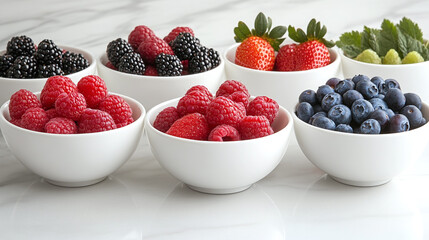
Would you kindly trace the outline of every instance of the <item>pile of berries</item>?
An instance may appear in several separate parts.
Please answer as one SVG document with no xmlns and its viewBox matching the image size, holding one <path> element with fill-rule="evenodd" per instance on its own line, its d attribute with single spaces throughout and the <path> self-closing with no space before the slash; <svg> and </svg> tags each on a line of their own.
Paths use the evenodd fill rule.
<svg viewBox="0 0 429 240">
<path fill-rule="evenodd" d="M 177 76 L 204 72 L 212 69 L 218 66 L 221 60 L 218 52 L 212 48 L 208 48 L 202 45 L 199 39 L 195 37 L 192 29 L 188 27 L 176 27 L 166 36 L 162 39 L 156 36 L 154 32 L 148 27 L 144 25 L 139 25 L 128 35 L 128 41 L 120 38 L 112 41 L 108 44 L 106 52 L 109 62 L 105 65 L 112 69 L 131 74 L 155 76 Z"/>
<path fill-rule="evenodd" d="M 154 127 L 160 131 L 178 137 L 197 140 L 220 141 L 233 141 L 251 139 L 262 137 L 273 134 L 274 132 L 271 126 L 278 113 L 279 107 L 277 102 L 265 96 L 259 96 L 251 100 L 248 91 L 244 85 L 240 82 L 232 80 L 227 80 L 218 89 L 214 98 L 205 86 L 199 85 L 190 88 L 186 93 L 179 101 L 176 107 L 168 107 L 162 110 L 157 116 L 153 124 Z"/>
<path fill-rule="evenodd" d="M 13 37 L 7 44 L 6 53 L 0 57 L 0 77 L 15 78 L 23 79 L 24 78 L 45 78 L 57 75 L 66 75 L 80 71 L 88 67 L 90 62 L 81 54 L 63 50 L 58 47 L 52 40 L 46 39 L 42 41 L 36 46 L 31 38 L 24 35 Z"/>
<path fill-rule="evenodd" d="M 240 43 L 236 50 L 235 59 L 235 63 L 241 66 L 254 69 L 268 71 L 300 71 L 323 67 L 330 64 L 331 60 L 328 48 L 333 47 L 336 43 L 324 39 L 327 29 L 314 19 L 309 22 L 306 33 L 300 28 L 296 29 L 293 27 L 278 26 L 271 29 L 272 21 L 270 18 L 266 18 L 263 13 L 259 13 L 256 18 L 254 29 L 250 30 L 241 20 L 234 29 L 235 37 L 235 41 Z M 289 36 L 295 43 L 283 45 L 280 49 L 280 44 L 286 39 L 281 37 L 289 30 Z M 278 51 L 277 55 L 274 53 Z"/>
<path fill-rule="evenodd" d="M 55 76 L 48 78 L 40 95 L 40 99 L 33 93 L 25 89 L 21 89 L 13 94 L 10 99 L 9 106 L 10 122 L 20 127 L 35 131 L 60 134 L 90 133 L 111 130 L 125 126 L 133 122 L 132 111 L 129 105 L 122 97 L 108 93 L 105 83 L 102 79 L 94 75 L 89 75 L 81 79 L 76 86 L 71 79 L 65 76 Z"/>
<path fill-rule="evenodd" d="M 307 90 L 301 93 L 299 97 L 299 103 L 296 108 L 296 115 L 302 120 L 317 127 L 344 132 L 366 134 L 395 133 L 407 131 L 415 129 L 427 123 L 421 111 L 422 102 L 419 96 L 414 93 L 402 93 L 399 83 L 393 79 L 383 79 L 377 76 L 370 79 L 364 75 L 357 75 L 350 79 L 341 80 L 337 78 L 332 78 L 327 81 L 325 85 L 320 86 L 317 91 Z"/>
</svg>

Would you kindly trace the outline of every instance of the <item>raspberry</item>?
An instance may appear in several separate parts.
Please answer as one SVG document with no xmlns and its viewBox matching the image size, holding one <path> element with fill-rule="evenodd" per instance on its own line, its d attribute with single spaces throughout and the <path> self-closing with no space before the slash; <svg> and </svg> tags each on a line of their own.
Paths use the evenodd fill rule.
<svg viewBox="0 0 429 240">
<path fill-rule="evenodd" d="M 77 91 L 76 85 L 72 81 L 70 78 L 63 76 L 54 76 L 49 78 L 48 78 L 41 92 L 40 98 L 42 105 L 45 109 L 48 109 L 54 107 L 55 102 L 58 96 L 62 93 L 69 93 Z"/>
<path fill-rule="evenodd" d="M 173 124 L 166 133 L 173 136 L 190 139 L 199 140 L 207 140 L 210 131 L 207 122 L 206 118 L 202 114 L 198 113 L 193 113 L 185 116 L 177 120 Z"/>
<path fill-rule="evenodd" d="M 42 106 L 36 95 L 29 91 L 25 89 L 21 89 L 16 92 L 11 96 L 9 104 L 9 113 L 11 118 L 14 118 L 19 119 L 24 114 L 27 109 L 37 107 L 42 107 Z"/>
<path fill-rule="evenodd" d="M 17 119 L 13 118 L 10 120 L 10 124 L 11 123 L 19 127 L 22 127 L 21 120 L 22 119 Z"/>
<path fill-rule="evenodd" d="M 225 124 L 230 125 L 236 128 L 240 122 L 246 115 L 246 111 L 243 105 L 235 102 L 225 97 L 221 96 L 214 99 L 208 106 L 206 114 L 207 119 L 209 126 L 213 128 L 218 125 Z"/>
<path fill-rule="evenodd" d="M 219 142 L 228 141 L 237 141 L 241 139 L 240 136 L 240 135 L 237 129 L 229 125 L 218 125 L 211 131 L 208 137 L 208 140 L 211 141 L 221 141 Z"/>
<path fill-rule="evenodd" d="M 81 116 L 80 120 L 78 122 L 78 133 L 89 133 L 106 131 L 110 130 L 115 129 L 117 128 L 115 123 L 111 115 L 106 112 L 96 109 L 86 108 L 88 109 L 85 109 Z"/>
<path fill-rule="evenodd" d="M 278 103 L 274 100 L 265 96 L 258 96 L 250 102 L 248 107 L 247 108 L 247 115 L 257 116 L 261 115 L 266 116 L 269 121 L 271 125 L 278 113 L 279 107 Z"/>
<path fill-rule="evenodd" d="M 184 116 L 184 115 L 197 112 L 202 114 L 205 115 L 207 110 L 208 106 L 212 100 L 212 99 L 203 92 L 195 91 L 193 91 L 188 94 L 182 97 L 179 101 L 177 105 L 177 110 L 180 116 Z"/>
<path fill-rule="evenodd" d="M 274 133 L 267 118 L 264 116 L 247 116 L 240 122 L 239 126 L 239 130 L 242 140 L 258 138 L 270 135 Z"/>
<path fill-rule="evenodd" d="M 192 29 L 188 27 L 177 27 L 173 29 L 168 35 L 163 38 L 167 43 L 169 43 L 175 39 L 181 32 L 187 32 L 194 36 L 194 33 Z"/>
<path fill-rule="evenodd" d="M 76 134 L 77 132 L 77 127 L 76 123 L 72 120 L 67 118 L 58 117 L 50 119 L 45 126 L 45 130 L 47 133 L 60 134 Z"/>
<path fill-rule="evenodd" d="M 70 118 L 70 119 L 75 121 L 79 120 L 80 117 L 83 112 L 86 108 L 86 104 L 85 97 L 80 93 L 76 92 L 73 92 L 69 93 L 63 93 L 59 95 L 55 103 L 55 109 L 59 116 L 66 118 Z"/>
<path fill-rule="evenodd" d="M 203 85 L 196 85 L 194 86 L 189 89 L 188 90 L 185 95 L 187 95 L 194 91 L 198 91 L 203 93 L 209 97 L 211 99 L 213 99 L 213 96 L 211 92 Z"/>
<path fill-rule="evenodd" d="M 46 113 L 42 108 L 38 107 L 34 108 L 29 109 L 22 115 L 21 120 L 21 126 L 24 128 L 35 131 L 43 132 L 45 124 L 47 123 L 49 119 Z"/>
<path fill-rule="evenodd" d="M 162 39 L 158 38 L 159 37 L 155 37 L 153 38 L 147 39 L 147 41 L 142 42 L 138 48 L 138 52 L 139 52 L 144 62 L 150 65 L 154 65 L 155 63 L 155 59 L 159 54 L 163 53 L 171 55 L 174 55 L 174 53 L 170 46 Z"/>
<path fill-rule="evenodd" d="M 84 77 L 78 82 L 77 87 L 78 91 L 82 94 L 83 94 L 86 100 L 88 108 L 97 108 L 100 102 L 104 100 L 106 97 L 108 93 L 106 85 L 103 79 L 95 75 L 89 75 L 85 77 Z"/>
<path fill-rule="evenodd" d="M 227 97 L 235 102 L 243 104 L 243 105 L 246 109 L 249 104 L 249 97 L 246 93 L 242 91 L 238 91 L 233 93 Z"/>
<path fill-rule="evenodd" d="M 52 109 L 49 109 L 45 111 L 49 119 L 50 119 L 54 118 L 59 117 L 59 116 L 55 108 L 50 108 Z"/>
<path fill-rule="evenodd" d="M 126 126 L 134 122 L 134 119 L 131 117 L 127 119 L 123 122 L 116 124 L 116 127 L 119 128 Z"/>
<path fill-rule="evenodd" d="M 233 80 L 228 80 L 223 83 L 220 86 L 217 92 L 216 93 L 216 97 L 223 96 L 228 96 L 235 92 L 240 91 L 244 92 L 246 95 L 250 97 L 250 95 L 247 89 L 243 83 Z"/>
<path fill-rule="evenodd" d="M 157 115 L 157 116 L 153 124 L 153 127 L 158 130 L 165 133 L 171 126 L 174 122 L 180 118 L 177 109 L 174 107 L 168 107 L 164 109 Z"/>
<path fill-rule="evenodd" d="M 158 73 L 155 67 L 150 65 L 146 66 L 146 71 L 145 69 L 144 75 L 149 76 L 158 76 Z"/>
<path fill-rule="evenodd" d="M 148 27 L 144 25 L 138 25 L 140 26 L 136 26 L 133 31 L 131 31 L 128 37 L 128 41 L 129 43 L 135 51 L 136 51 L 141 43 L 147 39 L 151 38 L 156 37 L 154 32 Z"/>
<path fill-rule="evenodd" d="M 113 70 L 117 70 L 118 69 L 114 66 L 113 65 L 110 61 L 108 61 L 105 66 Z"/>
<path fill-rule="evenodd" d="M 117 95 L 108 95 L 99 105 L 99 110 L 105 111 L 111 115 L 116 124 L 126 123 L 132 115 L 132 110 L 128 103 L 121 97 Z"/>
</svg>

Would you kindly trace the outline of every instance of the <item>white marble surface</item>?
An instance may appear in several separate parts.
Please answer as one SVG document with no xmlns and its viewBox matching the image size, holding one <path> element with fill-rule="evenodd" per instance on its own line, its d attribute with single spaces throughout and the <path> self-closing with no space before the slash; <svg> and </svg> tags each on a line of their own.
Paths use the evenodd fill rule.
<svg viewBox="0 0 429 240">
<path fill-rule="evenodd" d="M 125 165 L 103 182 L 89 187 L 71 189 L 57 187 L 49 184 L 30 172 L 15 159 L 7 149 L 4 139 L 0 137 L 0 239 L 113 239 L 117 240 L 152 239 L 382 239 L 429 239 L 429 151 L 409 169 L 386 185 L 370 188 L 360 188 L 343 185 L 334 181 L 310 163 L 301 152 L 298 146 L 293 142 L 280 165 L 268 176 L 244 192 L 222 196 L 202 194 L 188 189 L 162 169 L 151 154 L 144 136 L 135 154 Z M 15 1 L 1 0 L 0 29 L 0 49 L 4 49 L 11 36 L 26 34 L 38 42 L 48 37 L 58 44 L 80 46 L 98 55 L 104 51 L 108 42 L 119 37 L 125 38 L 136 25 L 144 24 L 152 28 L 161 38 L 176 26 L 191 26 L 203 44 L 222 50 L 233 43 L 233 28 L 239 20 L 251 23 L 260 10 L 273 18 L 274 24 L 304 26 L 314 16 L 328 27 L 328 38 L 334 39 L 344 31 L 361 30 L 363 25 L 377 27 L 385 17 L 396 22 L 405 15 L 420 24 L 425 36 L 429 36 L 429 1 L 393 1 L 362 0 L 358 2 L 329 0 L 283 1 L 177 1 L 97 0 L 87 1 L 23 0 Z"/>
</svg>

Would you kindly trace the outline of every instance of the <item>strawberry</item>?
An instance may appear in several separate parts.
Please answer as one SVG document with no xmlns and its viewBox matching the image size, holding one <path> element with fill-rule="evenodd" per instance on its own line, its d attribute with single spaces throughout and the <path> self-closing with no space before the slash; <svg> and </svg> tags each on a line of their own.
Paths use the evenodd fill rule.
<svg viewBox="0 0 429 240">
<path fill-rule="evenodd" d="M 275 51 L 279 50 L 279 46 L 284 40 L 284 38 L 280 38 L 286 33 L 286 26 L 280 26 L 274 27 L 271 31 L 272 21 L 270 17 L 266 18 L 263 13 L 259 13 L 255 20 L 255 28 L 250 31 L 246 24 L 239 20 L 238 27 L 234 28 L 235 37 L 234 38 L 236 42 L 241 42 L 241 44 L 237 47 L 235 59 L 235 63 L 241 66 L 254 69 L 269 71 L 273 70 L 275 62 Z"/>
<path fill-rule="evenodd" d="M 278 71 L 295 71 L 296 67 L 296 59 L 295 57 L 297 44 L 293 43 L 294 44 L 289 44 L 285 45 L 280 48 L 276 57 L 275 64 L 275 70 Z"/>
</svg>

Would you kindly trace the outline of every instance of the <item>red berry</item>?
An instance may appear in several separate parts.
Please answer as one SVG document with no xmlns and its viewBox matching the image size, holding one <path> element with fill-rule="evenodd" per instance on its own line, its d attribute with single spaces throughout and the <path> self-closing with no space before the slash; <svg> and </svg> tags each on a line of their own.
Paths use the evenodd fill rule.
<svg viewBox="0 0 429 240">
<path fill-rule="evenodd" d="M 56 118 L 54 117 L 59 117 L 59 116 L 55 108 L 50 108 L 52 109 L 49 109 L 45 111 L 49 119 Z"/>
<path fill-rule="evenodd" d="M 321 42 L 317 40 L 313 40 L 311 41 L 305 42 L 298 45 L 296 51 L 296 70 L 307 70 L 311 69 L 318 68 L 328 65 L 330 62 L 330 56 L 328 48 Z"/>
<path fill-rule="evenodd" d="M 164 42 L 165 40 L 168 44 L 169 43 L 175 39 L 179 34 L 179 33 L 183 32 L 187 32 L 194 36 L 194 33 L 192 29 L 188 27 L 177 27 L 173 29 L 168 35 L 164 37 Z"/>
<path fill-rule="evenodd" d="M 144 25 L 138 25 L 140 26 L 136 26 L 133 31 L 129 34 L 128 39 L 129 44 L 131 45 L 134 50 L 135 51 L 136 51 L 141 43 L 147 39 L 155 37 L 155 33 L 148 27 Z"/>
<path fill-rule="evenodd" d="M 184 115 L 197 112 L 202 114 L 205 115 L 207 110 L 208 105 L 209 105 L 212 100 L 213 99 L 206 95 L 206 93 L 198 91 L 192 91 L 180 99 L 177 105 L 177 110 L 180 116 L 184 116 Z"/>
<path fill-rule="evenodd" d="M 45 126 L 45 130 L 47 133 L 60 134 L 76 134 L 77 132 L 77 127 L 76 123 L 72 120 L 67 118 L 58 117 L 50 119 Z"/>
<path fill-rule="evenodd" d="M 240 91 L 244 92 L 245 93 L 250 97 L 249 93 L 247 89 L 244 84 L 238 81 L 232 80 L 228 80 L 223 83 L 220 86 L 216 93 L 216 97 L 223 96 L 227 97 L 228 96 L 235 92 Z"/>
<path fill-rule="evenodd" d="M 149 76 L 158 76 L 158 71 L 157 73 L 156 67 L 152 66 L 153 65 L 149 65 L 145 67 L 147 68 L 146 69 L 144 75 Z"/>
<path fill-rule="evenodd" d="M 293 43 L 293 44 L 284 45 L 284 46 L 280 48 L 276 57 L 275 64 L 275 70 L 278 71 L 295 71 L 296 69 L 296 48 L 298 45 Z"/>
<path fill-rule="evenodd" d="M 37 107 L 42 107 L 42 106 L 39 100 L 36 95 L 29 91 L 25 89 L 21 89 L 16 92 L 11 96 L 9 104 L 9 113 L 11 118 L 19 119 L 24 114 L 27 109 Z"/>
<path fill-rule="evenodd" d="M 58 114 L 60 117 L 69 118 L 75 121 L 79 120 L 80 117 L 83 112 L 86 108 L 86 103 L 85 98 L 81 93 L 75 92 L 71 92 L 73 93 L 63 93 L 59 95 L 55 103 L 55 109 Z"/>
<path fill-rule="evenodd" d="M 112 117 L 106 112 L 96 109 L 86 108 L 88 109 L 85 109 L 81 116 L 80 120 L 78 122 L 78 133 L 87 133 L 100 132 L 115 129 L 117 128 L 115 123 Z"/>
<path fill-rule="evenodd" d="M 117 69 L 110 61 L 106 63 L 106 67 L 107 67 L 113 70 L 117 70 Z"/>
<path fill-rule="evenodd" d="M 24 128 L 35 131 L 43 132 L 45 124 L 47 123 L 49 119 L 46 113 L 42 108 L 38 107 L 34 108 L 29 109 L 22 115 L 21 120 L 21 126 Z"/>
<path fill-rule="evenodd" d="M 236 48 L 235 63 L 238 65 L 249 68 L 260 70 L 269 71 L 273 70 L 275 62 L 275 51 L 268 41 L 258 36 L 251 36 L 242 41 L 242 43 Z"/>
<path fill-rule="evenodd" d="M 278 103 L 274 100 L 265 96 L 258 96 L 250 102 L 248 107 L 247 108 L 247 115 L 257 116 L 261 115 L 266 116 L 269 121 L 271 125 L 278 113 L 279 107 Z"/>
<path fill-rule="evenodd" d="M 77 88 L 75 84 L 70 78 L 63 76 L 54 76 L 48 78 L 41 92 L 40 98 L 42 105 L 45 109 L 53 108 L 56 100 L 58 96 L 62 93 L 69 93 L 77 91 Z"/>
<path fill-rule="evenodd" d="M 21 120 L 21 119 L 12 118 L 10 121 L 10 123 L 11 123 L 19 127 L 22 127 Z"/>
<path fill-rule="evenodd" d="M 237 91 L 239 92 L 235 92 L 227 97 L 235 102 L 243 104 L 243 105 L 246 109 L 249 103 L 249 97 L 246 93 L 242 91 Z"/>
<path fill-rule="evenodd" d="M 229 125 L 218 125 L 211 131 L 208 137 L 208 140 L 211 141 L 237 141 L 241 139 L 240 136 L 240 135 L 237 129 Z"/>
<path fill-rule="evenodd" d="M 237 127 L 240 122 L 246 115 L 246 111 L 243 105 L 235 102 L 228 98 L 221 96 L 214 99 L 208 106 L 206 115 L 209 126 L 212 128 L 217 127 L 215 126 L 225 124 Z"/>
<path fill-rule="evenodd" d="M 122 122 L 118 124 L 116 124 L 116 127 L 119 128 L 126 126 L 134 122 L 134 119 L 131 117 L 129 118 L 123 122 Z"/>
<path fill-rule="evenodd" d="M 186 71 L 187 72 L 189 64 L 189 60 L 182 60 L 181 62 L 183 66 L 183 71 Z M 186 74 L 181 74 L 184 75 Z"/>
<path fill-rule="evenodd" d="M 177 109 L 174 107 L 168 107 L 164 109 L 157 115 L 157 116 L 153 124 L 153 127 L 158 130 L 165 133 L 171 126 L 174 122 L 180 118 Z"/>
<path fill-rule="evenodd" d="M 78 82 L 77 87 L 78 91 L 84 96 L 88 107 L 91 108 L 97 108 L 100 102 L 104 100 L 106 97 L 108 93 L 106 85 L 103 79 L 95 75 L 89 75 L 84 77 Z"/>
<path fill-rule="evenodd" d="M 120 124 L 126 123 L 132 115 L 132 110 L 128 103 L 121 97 L 117 95 L 115 95 L 109 94 L 99 105 L 99 110 L 105 111 L 111 115 L 117 125 Z"/>
<path fill-rule="evenodd" d="M 193 113 L 185 116 L 181 118 L 174 122 L 172 126 L 170 127 L 166 133 L 174 136 L 184 138 L 198 140 L 207 140 L 210 131 L 207 122 L 206 118 L 202 114 L 198 113 Z"/>
<path fill-rule="evenodd" d="M 203 85 L 196 85 L 194 86 L 189 89 L 188 90 L 185 95 L 187 95 L 192 92 L 195 91 L 201 92 L 203 93 L 212 99 L 213 99 L 213 96 L 211 92 Z"/>
<path fill-rule="evenodd" d="M 140 44 L 138 48 L 138 51 L 142 58 L 144 62 L 150 65 L 154 65 L 156 56 L 162 53 L 168 54 L 170 55 L 174 55 L 174 53 L 171 47 L 164 40 L 157 37 L 152 38 L 148 39 Z"/>
<path fill-rule="evenodd" d="M 258 138 L 270 135 L 274 133 L 267 118 L 264 116 L 247 116 L 240 122 L 239 126 L 239 130 L 242 140 Z"/>
</svg>

